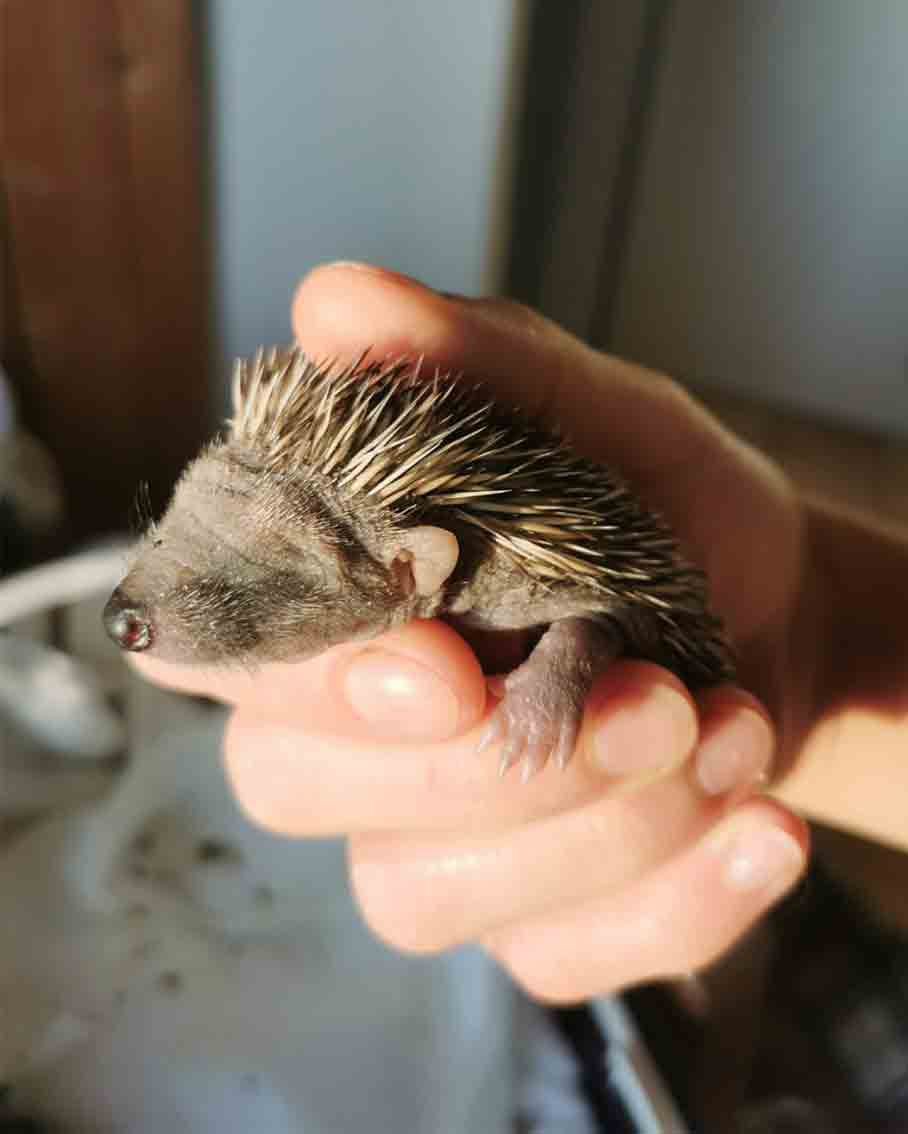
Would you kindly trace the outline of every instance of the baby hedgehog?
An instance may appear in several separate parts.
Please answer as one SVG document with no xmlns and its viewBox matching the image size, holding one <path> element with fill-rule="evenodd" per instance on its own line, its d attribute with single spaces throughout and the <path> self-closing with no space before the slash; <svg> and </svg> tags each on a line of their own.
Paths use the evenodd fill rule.
<svg viewBox="0 0 908 1134">
<path fill-rule="evenodd" d="M 148 652 L 174 662 L 228 664 L 307 658 L 341 642 L 368 639 L 414 618 L 444 617 L 455 625 L 497 631 L 536 630 L 539 638 L 527 659 L 509 675 L 480 746 L 501 741 L 500 771 L 522 760 L 525 779 L 552 758 L 563 767 L 574 749 L 585 699 L 594 679 L 621 653 L 670 667 L 692 688 L 730 679 L 734 667 L 717 618 L 708 609 L 704 575 L 684 561 L 669 530 L 609 471 L 576 455 L 553 434 L 492 403 L 476 388 L 449 377 L 420 378 L 417 367 L 359 362 L 346 369 L 312 363 L 299 349 L 272 350 L 235 367 L 232 417 L 225 437 L 213 443 L 185 470 L 163 519 L 145 535 L 134 565 L 108 602 L 103 616 L 109 636 L 124 650 Z"/>
</svg>

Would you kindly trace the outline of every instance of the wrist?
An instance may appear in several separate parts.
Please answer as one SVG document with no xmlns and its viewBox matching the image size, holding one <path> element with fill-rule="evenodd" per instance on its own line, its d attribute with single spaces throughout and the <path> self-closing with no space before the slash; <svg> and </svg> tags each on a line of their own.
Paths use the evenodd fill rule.
<svg viewBox="0 0 908 1134">
<path fill-rule="evenodd" d="M 787 732 L 787 766 L 774 792 L 786 803 L 823 822 L 860 832 L 872 838 L 908 847 L 905 801 L 908 791 L 908 765 L 904 756 L 908 734 L 908 596 L 908 539 L 867 517 L 818 499 L 804 499 L 806 534 L 805 564 L 796 615 L 792 620 L 789 656 L 783 672 L 793 694 L 793 727 Z"/>
</svg>

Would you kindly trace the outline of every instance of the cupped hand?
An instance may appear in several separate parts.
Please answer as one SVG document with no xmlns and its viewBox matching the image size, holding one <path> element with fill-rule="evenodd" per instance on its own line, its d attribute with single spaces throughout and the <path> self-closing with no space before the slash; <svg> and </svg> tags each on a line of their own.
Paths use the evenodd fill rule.
<svg viewBox="0 0 908 1134">
<path fill-rule="evenodd" d="M 426 364 L 479 377 L 499 401 L 512 402 L 558 426 L 578 449 L 620 471 L 645 501 L 668 518 L 690 557 L 708 571 L 714 601 L 737 647 L 743 686 L 713 689 L 694 700 L 673 675 L 647 662 L 619 661 L 596 683 L 576 753 L 565 772 L 550 766 L 528 784 L 498 775 L 494 753 L 476 751 L 489 696 L 474 652 L 448 625 L 415 622 L 378 640 L 339 647 L 308 663 L 269 665 L 255 673 L 177 668 L 139 656 L 136 663 L 158 681 L 222 698 L 235 705 L 225 742 L 228 771 L 241 804 L 262 825 L 293 835 L 347 834 L 352 884 L 366 918 L 378 934 L 403 950 L 430 951 L 469 941 L 481 941 L 528 990 L 546 999 L 573 1000 L 639 981 L 695 971 L 720 954 L 793 884 L 803 869 L 807 839 L 803 823 L 778 803 L 751 790 L 768 776 L 773 756 L 791 749 L 808 699 L 809 666 L 792 666 L 791 635 L 800 615 L 804 551 L 803 520 L 794 494 L 780 472 L 728 433 L 671 381 L 592 350 L 541 317 L 511 302 L 443 297 L 410 279 L 366 265 L 336 264 L 313 271 L 298 290 L 293 310 L 295 335 L 310 357 L 325 358 L 424 356 Z"/>
</svg>

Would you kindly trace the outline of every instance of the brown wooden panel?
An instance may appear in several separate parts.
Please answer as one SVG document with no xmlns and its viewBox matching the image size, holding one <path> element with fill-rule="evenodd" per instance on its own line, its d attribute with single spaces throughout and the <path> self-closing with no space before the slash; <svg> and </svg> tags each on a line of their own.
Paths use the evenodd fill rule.
<svg viewBox="0 0 908 1134">
<path fill-rule="evenodd" d="M 188 0 L 78 0 L 8 0 L 0 9 L 5 23 L 0 62 L 5 78 L 3 161 L 12 265 L 33 372 L 21 394 L 31 425 L 47 440 L 63 468 L 75 533 L 123 524 L 137 480 L 147 478 L 160 497 L 203 432 L 208 398 L 204 218 L 199 137 L 199 82 Z"/>
<path fill-rule="evenodd" d="M 17 284 L 13 268 L 5 192 L 2 179 L 2 160 L 0 160 L 0 358 L 5 368 L 23 375 L 30 371 L 27 343 L 22 326 L 21 309 Z M 0 148 L 0 159 L 2 159 L 2 148 Z"/>
</svg>

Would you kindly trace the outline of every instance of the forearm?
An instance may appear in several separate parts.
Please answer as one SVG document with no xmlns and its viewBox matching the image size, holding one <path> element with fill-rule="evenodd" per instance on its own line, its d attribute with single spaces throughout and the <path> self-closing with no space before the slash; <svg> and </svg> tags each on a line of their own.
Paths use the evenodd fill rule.
<svg viewBox="0 0 908 1134">
<path fill-rule="evenodd" d="M 869 519 L 812 500 L 808 504 L 808 565 L 803 603 L 807 625 L 799 633 L 813 634 L 816 650 L 809 717 L 795 748 L 790 771 L 779 781 L 774 794 L 809 817 L 862 833 L 872 838 L 908 849 L 908 536 L 887 529 Z M 793 665 L 808 664 L 806 658 L 793 660 Z"/>
</svg>

